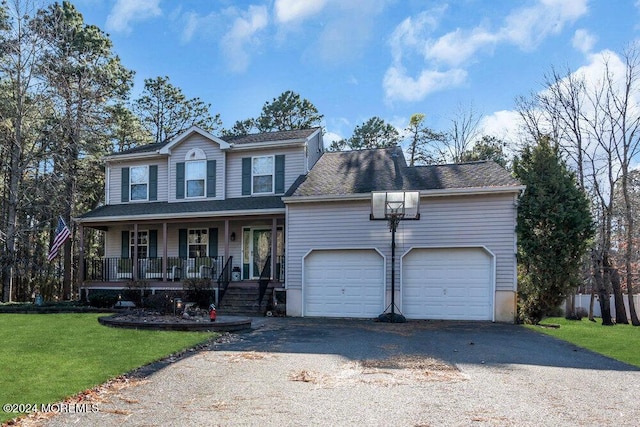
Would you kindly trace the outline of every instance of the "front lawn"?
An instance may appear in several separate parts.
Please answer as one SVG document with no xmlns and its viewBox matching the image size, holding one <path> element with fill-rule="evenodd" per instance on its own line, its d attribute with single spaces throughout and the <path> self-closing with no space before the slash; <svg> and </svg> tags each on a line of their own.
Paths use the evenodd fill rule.
<svg viewBox="0 0 640 427">
<path fill-rule="evenodd" d="M 553 328 L 529 325 L 530 329 L 553 336 L 572 343 L 576 345 L 635 366 L 640 367 L 640 327 L 635 327 L 630 325 L 620 324 L 613 326 L 602 326 L 599 318 L 597 322 L 592 322 L 585 318 L 580 321 L 572 321 L 561 318 L 547 318 L 542 321 L 540 325 L 559 325 L 559 328 Z"/>
<path fill-rule="evenodd" d="M 27 404 L 53 403 L 102 383 L 112 378 L 186 348 L 191 347 L 216 335 L 212 333 L 200 332 L 148 331 L 112 328 L 100 325 L 97 320 L 102 314 L 84 314 L 0 314 L 0 364 L 2 371 L 0 378 L 0 403 Z M 0 422 L 13 418 L 19 414 L 0 412 Z"/>
</svg>

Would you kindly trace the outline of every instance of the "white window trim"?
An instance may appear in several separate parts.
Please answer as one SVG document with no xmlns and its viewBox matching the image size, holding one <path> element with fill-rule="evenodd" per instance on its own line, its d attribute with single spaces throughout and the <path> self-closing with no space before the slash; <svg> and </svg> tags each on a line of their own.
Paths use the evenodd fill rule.
<svg viewBox="0 0 640 427">
<path fill-rule="evenodd" d="M 135 236 L 135 232 L 132 230 L 129 231 L 129 242 L 130 258 L 133 258 L 134 250 L 134 243 L 142 233 L 146 233 L 147 241 L 147 245 L 142 245 L 138 244 L 138 256 L 139 254 L 141 245 L 147 248 L 147 258 L 149 257 L 150 241 L 149 243 L 150 234 L 149 230 L 145 229 L 140 229 L 136 232 L 138 232 L 138 236 Z M 137 257 L 140 259 L 146 259 L 139 256 Z"/>
<path fill-rule="evenodd" d="M 193 160 L 185 161 L 185 170 L 184 177 L 185 175 L 184 184 L 184 191 L 185 199 L 197 199 L 206 198 L 207 192 L 207 160 L 197 159 L 199 160 Z M 187 169 L 189 163 L 194 163 L 197 162 L 204 162 L 204 178 L 203 176 L 204 185 L 203 189 L 204 189 L 202 196 L 188 196 L 188 182 L 191 181 L 187 179 Z"/>
<path fill-rule="evenodd" d="M 150 185 L 149 180 L 149 165 L 142 165 L 140 166 L 131 166 L 129 173 L 129 201 L 132 202 L 149 201 L 149 189 Z M 144 199 L 133 199 L 132 188 L 133 185 L 139 185 L 143 183 L 134 183 L 133 184 L 132 179 L 133 172 L 132 174 L 131 170 L 135 168 L 144 168 L 146 171 L 145 175 L 146 179 L 144 183 L 146 186 L 146 194 Z"/>
<path fill-rule="evenodd" d="M 251 195 L 270 195 L 275 194 L 275 155 L 265 155 L 263 156 L 253 156 L 251 159 Z M 272 158 L 272 163 L 271 178 L 272 176 L 271 191 L 269 192 L 255 192 L 253 186 L 254 188 L 254 176 L 267 176 L 267 174 L 259 175 L 254 175 L 253 170 L 253 164 L 254 160 L 259 158 Z"/>
<path fill-rule="evenodd" d="M 192 245 L 189 241 L 189 236 L 191 231 L 206 231 L 207 239 L 207 241 L 205 245 L 205 253 L 204 257 L 208 257 L 209 251 L 210 238 L 209 233 L 209 229 L 205 227 L 203 228 L 189 228 L 187 231 L 187 258 L 192 258 L 189 256 L 190 252 L 190 245 Z M 201 245 L 201 243 L 199 243 L 196 245 Z"/>
</svg>

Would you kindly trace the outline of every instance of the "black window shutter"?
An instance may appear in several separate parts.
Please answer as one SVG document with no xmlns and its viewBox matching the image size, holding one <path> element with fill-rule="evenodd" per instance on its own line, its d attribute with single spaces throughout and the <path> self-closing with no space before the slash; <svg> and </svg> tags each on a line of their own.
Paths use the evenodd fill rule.
<svg viewBox="0 0 640 427">
<path fill-rule="evenodd" d="M 216 160 L 208 160 L 207 163 L 207 192 L 206 197 L 216 197 Z"/>
<path fill-rule="evenodd" d="M 242 195 L 251 195 L 251 176 L 252 178 L 251 169 L 251 158 L 247 157 L 242 159 Z"/>
<path fill-rule="evenodd" d="M 149 165 L 149 201 L 153 201 L 157 200 L 157 195 L 158 173 L 158 165 Z"/>
<path fill-rule="evenodd" d="M 285 155 L 275 155 L 275 193 L 280 194 L 285 192 Z"/>
<path fill-rule="evenodd" d="M 128 202 L 129 200 L 129 168 L 124 166 L 121 170 L 121 202 Z"/>
<path fill-rule="evenodd" d="M 157 230 L 149 230 L 149 250 L 148 254 L 149 258 L 157 258 Z"/>
<path fill-rule="evenodd" d="M 212 257 L 217 257 L 218 255 L 218 228 L 209 228 L 209 256 Z"/>
<path fill-rule="evenodd" d="M 176 164 L 176 199 L 184 199 L 185 195 L 185 162 L 180 162 Z"/>
<path fill-rule="evenodd" d="M 130 233 L 128 230 L 123 230 L 121 233 L 121 258 L 125 258 L 123 259 L 129 258 L 129 249 L 130 245 L 129 241 Z"/>
<path fill-rule="evenodd" d="M 187 229 L 179 229 L 179 257 L 185 259 L 186 259 L 188 254 L 187 245 Z"/>
</svg>

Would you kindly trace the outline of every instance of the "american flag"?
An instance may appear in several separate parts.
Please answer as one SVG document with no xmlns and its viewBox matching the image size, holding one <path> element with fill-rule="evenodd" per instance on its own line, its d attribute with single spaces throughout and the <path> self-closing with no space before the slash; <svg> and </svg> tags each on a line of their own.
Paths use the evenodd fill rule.
<svg viewBox="0 0 640 427">
<path fill-rule="evenodd" d="M 71 237 L 71 232 L 64 221 L 62 217 L 59 217 L 55 237 L 46 260 L 51 261 L 58 255 L 60 249 L 67 239 Z"/>
</svg>

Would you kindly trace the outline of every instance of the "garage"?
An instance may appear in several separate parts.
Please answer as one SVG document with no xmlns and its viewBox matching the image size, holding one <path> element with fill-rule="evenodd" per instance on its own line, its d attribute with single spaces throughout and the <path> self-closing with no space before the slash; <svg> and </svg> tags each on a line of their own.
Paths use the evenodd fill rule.
<svg viewBox="0 0 640 427">
<path fill-rule="evenodd" d="M 337 317 L 370 318 L 376 317 L 384 310 L 384 257 L 374 249 L 342 249 L 340 250 L 312 250 L 303 260 L 304 277 L 303 282 L 304 316 L 319 317 Z"/>
<path fill-rule="evenodd" d="M 493 320 L 493 301 L 494 297 L 493 272 L 493 256 L 482 248 L 413 248 L 402 257 L 401 277 L 402 283 L 402 312 L 408 319 L 477 320 Z"/>
</svg>

